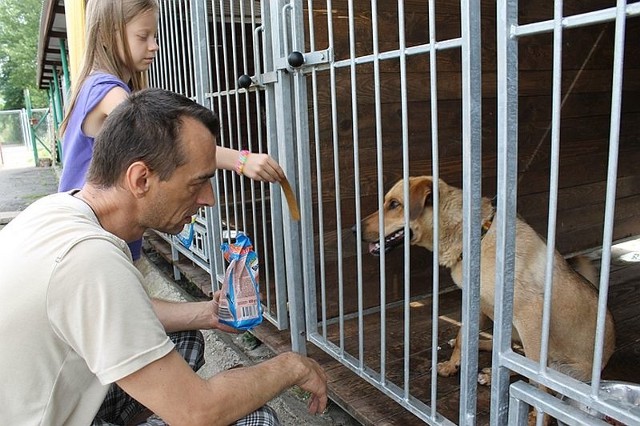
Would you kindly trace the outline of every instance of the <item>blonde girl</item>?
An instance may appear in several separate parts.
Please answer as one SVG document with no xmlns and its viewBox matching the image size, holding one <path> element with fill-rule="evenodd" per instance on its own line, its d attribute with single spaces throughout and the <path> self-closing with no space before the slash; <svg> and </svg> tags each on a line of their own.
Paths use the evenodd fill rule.
<svg viewBox="0 0 640 426">
<path fill-rule="evenodd" d="M 157 0 L 88 0 L 86 6 L 86 46 L 79 75 L 75 83 L 68 110 L 61 126 L 63 169 L 59 184 L 59 191 L 69 191 L 83 186 L 93 151 L 94 140 L 109 113 L 131 93 L 147 87 L 146 74 L 158 51 L 157 32 L 159 7 Z M 216 156 L 217 168 L 235 170 L 249 178 L 271 182 L 280 181 L 284 174 L 278 163 L 266 154 L 251 154 L 218 146 Z M 141 241 L 130 243 L 133 260 L 139 258 L 141 251 Z"/>
</svg>

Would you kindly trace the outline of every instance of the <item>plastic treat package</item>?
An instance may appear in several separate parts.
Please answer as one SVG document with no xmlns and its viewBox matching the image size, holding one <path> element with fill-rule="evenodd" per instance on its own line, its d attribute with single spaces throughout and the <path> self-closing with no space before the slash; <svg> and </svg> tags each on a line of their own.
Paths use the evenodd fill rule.
<svg viewBox="0 0 640 426">
<path fill-rule="evenodd" d="M 257 255 L 254 251 L 250 238 L 242 233 L 238 233 L 234 244 L 222 243 L 221 249 L 225 258 L 229 263 L 226 270 L 219 302 L 218 314 L 220 322 L 241 330 L 248 330 L 262 323 L 262 309 L 260 298 L 258 281 L 259 265 Z"/>
</svg>

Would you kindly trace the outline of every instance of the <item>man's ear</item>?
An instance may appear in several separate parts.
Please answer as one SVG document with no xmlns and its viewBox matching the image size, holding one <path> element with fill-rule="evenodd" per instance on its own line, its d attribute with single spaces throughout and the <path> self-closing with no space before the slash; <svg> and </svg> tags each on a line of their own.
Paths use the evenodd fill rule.
<svg viewBox="0 0 640 426">
<path fill-rule="evenodd" d="M 136 198 L 141 198 L 148 192 L 150 183 L 151 171 L 145 163 L 141 161 L 136 161 L 128 167 L 125 177 L 125 185 Z"/>
<path fill-rule="evenodd" d="M 433 184 L 432 180 L 425 178 L 417 178 L 410 181 L 409 192 L 409 209 L 410 219 L 413 220 L 420 216 L 425 208 L 432 205 L 433 200 L 432 198 Z"/>
</svg>

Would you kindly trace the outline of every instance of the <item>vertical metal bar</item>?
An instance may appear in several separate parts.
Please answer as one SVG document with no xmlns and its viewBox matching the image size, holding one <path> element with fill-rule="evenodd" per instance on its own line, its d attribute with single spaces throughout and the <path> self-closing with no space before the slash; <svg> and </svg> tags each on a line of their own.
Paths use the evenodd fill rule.
<svg viewBox="0 0 640 426">
<path fill-rule="evenodd" d="M 37 147 L 34 129 L 31 123 L 32 115 L 32 108 L 30 96 L 28 89 L 24 89 L 23 92 L 25 103 L 28 121 L 27 122 L 27 127 L 34 160 L 34 165 L 37 166 L 38 164 L 38 156 Z M 59 90 L 56 67 L 54 65 L 53 69 L 54 85 L 57 93 Z"/>
<path fill-rule="evenodd" d="M 356 66 L 355 60 L 356 56 L 355 44 L 356 40 L 354 9 L 354 2 L 348 2 L 349 53 L 350 63 L 351 103 L 352 123 L 353 152 L 355 204 L 355 216 L 359 222 L 361 218 L 360 187 L 359 153 L 358 110 Z M 358 327 L 358 360 L 360 369 L 364 368 L 364 334 L 363 313 L 362 250 L 358 249 L 356 253 L 357 285 Z M 358 246 L 361 246 L 361 227 L 356 227 Z"/>
<path fill-rule="evenodd" d="M 211 80 L 209 62 L 208 27 L 208 22 L 206 0 L 191 0 L 191 36 L 193 57 L 192 67 L 193 94 L 197 103 L 207 106 L 206 96 L 211 90 L 210 84 Z M 206 232 L 209 248 L 209 266 L 211 273 L 212 292 L 219 288 L 217 277 L 224 274 L 224 262 L 219 248 L 221 244 L 220 217 L 218 208 L 208 206 L 205 210 L 206 222 Z M 215 190 L 218 186 L 218 179 L 216 175 L 212 180 L 212 185 Z M 215 202 L 220 202 L 218 197 Z"/>
<path fill-rule="evenodd" d="M 431 387 L 430 391 L 431 397 L 430 405 L 432 419 L 437 415 L 437 378 L 439 323 L 439 293 L 440 289 L 439 260 L 439 243 L 440 235 L 439 228 L 439 191 L 432 191 L 433 205 L 437 207 L 433 209 L 433 265 L 432 274 L 433 278 L 432 287 L 432 314 Z M 429 43 L 430 47 L 429 54 L 431 125 L 432 131 L 431 135 L 432 157 L 432 175 L 434 186 L 438 185 L 439 179 L 438 106 L 437 83 L 436 32 L 435 1 L 429 1 L 428 7 Z"/>
<path fill-rule="evenodd" d="M 552 290 L 554 285 L 553 278 L 556 234 L 559 164 L 560 138 L 562 83 L 562 45 L 563 33 L 562 26 L 563 4 L 562 0 L 555 0 L 554 5 L 553 57 L 552 110 L 551 153 L 548 219 L 546 265 L 544 290 L 541 345 L 539 356 L 539 374 L 544 374 L 547 368 L 550 326 Z"/>
<path fill-rule="evenodd" d="M 256 18 L 255 3 L 251 2 L 251 28 L 254 28 L 253 33 L 253 53 L 254 71 L 256 76 L 262 75 L 262 67 L 261 63 L 263 59 L 261 55 L 264 49 L 260 49 L 261 40 L 260 36 L 263 32 L 264 27 L 261 25 L 257 25 Z M 262 251 L 268 254 L 268 231 L 266 213 L 266 208 L 267 192 L 265 183 L 261 181 L 259 185 L 261 209 L 263 218 L 262 223 Z M 255 108 L 257 120 L 257 145 L 259 152 L 264 152 L 264 147 L 263 134 L 261 124 L 263 115 L 260 89 L 254 92 L 255 98 Z M 271 266 L 269 261 L 263 263 L 261 274 L 267 284 L 265 289 L 263 290 L 266 298 L 267 315 L 272 316 L 271 308 L 273 297 L 271 290 Z M 276 304 L 276 318 L 280 307 Z M 278 303 L 277 297 L 275 302 Z"/>
<path fill-rule="evenodd" d="M 163 88 L 162 81 L 163 66 L 162 63 L 164 55 L 164 51 L 166 48 L 164 45 L 164 35 L 163 31 L 164 19 L 164 2 L 160 0 L 158 2 L 159 9 L 158 14 L 157 42 L 159 46 L 159 49 L 157 53 L 154 61 L 151 65 L 151 69 L 153 70 L 154 78 L 154 87 Z"/>
<path fill-rule="evenodd" d="M 220 92 L 222 91 L 221 75 L 221 68 L 219 50 L 220 43 L 218 35 L 218 25 L 219 21 L 217 17 L 215 0 L 210 0 L 212 15 L 211 19 L 212 23 L 213 53 L 213 59 L 209 58 L 209 62 L 215 70 L 215 85 L 212 89 L 219 117 L 223 112 L 222 104 L 222 96 Z M 218 201 L 216 208 L 220 217 L 218 224 L 218 231 L 221 238 L 224 238 L 223 226 L 229 230 L 229 213 L 228 202 L 225 202 L 224 206 Z M 225 172 L 219 171 L 216 174 L 216 180 L 217 184 L 215 188 L 217 199 L 221 200 L 220 191 L 221 186 L 226 196 L 227 176 Z M 222 117 L 220 117 L 220 125 L 218 143 L 219 146 L 223 146 L 226 136 L 226 129 L 222 121 Z M 225 212 L 224 218 L 222 218 L 222 211 L 223 207 Z M 230 242 L 229 235 L 227 235 L 227 242 Z M 212 104 L 215 102 L 212 97 Z"/>
<path fill-rule="evenodd" d="M 63 104 L 66 104 L 66 98 L 67 100 L 71 90 L 71 83 L 70 78 L 69 67 L 67 59 L 67 53 L 66 42 L 64 38 L 59 39 L 60 49 L 60 53 L 62 68 L 64 79 L 64 83 L 63 85 L 64 89 L 62 99 L 63 97 Z M 58 120 L 57 116 L 54 116 L 55 118 L 54 122 Z M 56 125 L 59 125 L 59 120 L 58 122 Z"/>
<path fill-rule="evenodd" d="M 191 27 L 193 44 L 192 48 L 194 53 L 193 57 L 194 63 L 192 64 L 193 68 L 194 93 L 196 102 L 206 106 L 206 95 L 211 90 L 210 83 L 211 79 L 209 71 L 208 50 L 207 34 L 208 30 L 207 25 L 207 12 L 205 0 L 192 0 L 191 17 Z"/>
<path fill-rule="evenodd" d="M 188 42 L 186 38 L 184 30 L 188 23 L 184 14 L 184 10 L 186 6 L 184 2 L 180 2 L 178 6 L 179 37 L 182 68 L 184 71 L 181 80 L 184 84 L 182 93 L 187 97 L 192 98 L 192 94 L 189 87 L 188 82 L 193 79 L 193 61 L 191 61 L 191 56 L 187 56 Z M 187 73 L 188 70 L 191 71 L 191 79 Z"/>
<path fill-rule="evenodd" d="M 292 350 L 301 353 L 306 353 L 304 326 L 305 317 L 303 304 L 304 298 L 302 275 L 299 252 L 301 246 L 299 226 L 290 220 L 283 220 L 282 224 L 284 241 L 285 267 L 290 314 L 290 324 L 292 343 Z M 285 172 L 290 179 L 294 193 L 298 193 L 298 183 L 296 178 L 295 161 L 295 155 L 296 147 L 288 142 L 294 139 L 295 134 L 292 104 L 293 104 L 292 93 L 293 82 L 291 74 L 282 69 L 278 71 L 278 84 L 275 89 L 276 122 L 277 126 L 279 161 Z M 274 45 L 277 49 L 274 53 L 274 60 L 286 57 L 290 52 L 283 51 L 284 44 L 284 32 L 273 30 L 272 35 Z M 281 29 L 288 24 L 281 14 L 271 14 L 271 22 L 274 29 Z M 289 2 L 273 0 L 273 4 L 277 4 L 281 11 L 289 7 Z M 292 24 L 290 28 L 302 28 L 302 24 L 292 22 L 299 14 L 294 11 L 291 16 Z M 290 219 L 288 211 L 281 202 L 278 207 L 286 218 Z M 297 37 L 300 35 L 291 33 L 290 37 Z"/>
<path fill-rule="evenodd" d="M 409 196 L 409 151 L 408 147 L 409 141 L 408 114 L 406 57 L 405 50 L 406 46 L 405 39 L 405 20 L 404 1 L 398 0 L 398 18 L 399 50 L 401 53 L 399 57 L 400 71 L 400 85 L 402 120 L 402 156 L 403 160 L 402 175 L 404 180 L 403 185 L 403 199 L 406 206 L 408 204 Z M 410 354 L 410 286 L 411 282 L 410 278 L 411 274 L 410 267 L 410 244 L 409 209 L 405 208 L 404 211 L 404 293 L 403 298 L 404 320 L 403 341 L 404 349 L 403 353 L 404 375 L 403 386 L 404 398 L 408 398 L 410 394 L 409 389 Z"/>
<path fill-rule="evenodd" d="M 386 354 L 387 350 L 386 333 L 386 254 L 384 232 L 384 175 L 382 122 L 380 80 L 379 36 L 378 17 L 378 9 L 377 0 L 371 0 L 372 18 L 372 35 L 374 62 L 374 86 L 375 108 L 376 142 L 377 160 L 376 164 L 377 174 L 378 210 L 379 214 L 378 221 L 378 228 L 380 231 L 380 256 L 379 263 L 380 285 L 380 372 L 381 381 L 384 385 L 387 379 L 386 374 Z"/>
<path fill-rule="evenodd" d="M 240 23 L 241 46 L 242 64 L 242 70 L 237 73 L 248 74 L 248 57 L 249 47 L 247 43 L 245 15 L 245 1 L 240 1 L 239 7 Z M 247 136 L 247 149 L 252 152 L 254 146 L 253 139 L 252 123 L 250 111 L 250 95 L 246 90 L 241 93 L 237 93 L 238 98 L 243 100 L 244 106 L 245 128 Z M 258 229 L 256 205 L 255 183 L 251 180 L 247 182 L 250 189 L 250 196 L 251 214 L 253 229 L 254 246 L 256 247 L 256 251 L 259 251 L 257 238 L 259 238 Z M 263 264 L 268 263 L 264 261 L 268 258 L 270 253 L 257 253 L 262 256 Z M 256 123 L 259 123 L 259 114 L 256 118 Z M 237 78 L 236 80 L 236 92 L 238 92 Z M 243 195 L 244 193 L 244 187 L 241 186 Z M 241 185 L 245 184 L 243 179 Z"/>
<path fill-rule="evenodd" d="M 223 87 L 221 88 L 224 93 L 224 99 L 226 102 L 226 115 L 225 120 L 228 133 L 227 143 L 226 144 L 228 148 L 235 148 L 233 125 L 231 117 L 232 111 L 229 77 L 229 55 L 228 51 L 229 45 L 227 41 L 227 25 L 224 5 L 226 0 L 220 0 L 219 3 L 221 32 L 222 54 L 222 64 L 218 64 L 218 66 L 222 65 L 224 70 Z M 238 227 L 239 225 L 237 206 L 236 180 L 232 175 L 230 179 L 231 183 L 231 192 L 229 192 L 227 182 L 227 173 L 225 173 L 224 186 L 224 190 L 226 203 L 225 207 L 227 212 L 227 226 L 230 226 L 231 220 L 228 211 L 232 209 L 233 217 L 233 226 Z M 234 23 L 232 21 L 229 25 L 233 28 Z M 229 207 L 230 203 L 234 207 L 231 209 Z"/>
<path fill-rule="evenodd" d="M 170 0 L 168 4 L 168 21 L 167 36 L 169 48 L 169 51 L 167 55 L 169 67 L 168 68 L 169 73 L 168 80 L 168 89 L 174 92 L 177 92 L 177 66 L 175 58 L 176 44 L 174 33 L 175 29 L 175 20 L 174 1 Z"/>
<path fill-rule="evenodd" d="M 180 23 L 177 8 L 177 2 L 173 1 L 172 4 L 172 32 L 173 46 L 174 44 L 172 55 L 175 68 L 175 73 L 173 74 L 174 86 L 174 90 L 176 93 L 185 94 L 183 86 L 184 72 L 185 72 L 184 65 L 180 61 L 180 51 L 182 48 L 178 33 Z"/>
<path fill-rule="evenodd" d="M 318 91 L 317 71 L 314 67 L 311 72 L 312 102 L 313 107 L 314 139 L 316 166 L 317 213 L 318 221 L 318 242 L 320 283 L 321 323 L 323 339 L 327 340 L 326 282 L 325 255 L 324 228 L 324 213 L 323 198 L 321 142 L 319 126 L 320 121 L 318 112 L 319 108 Z M 316 291 L 307 291 L 306 325 L 308 332 L 316 329 L 318 321 L 317 314 L 317 300 Z M 309 43 L 311 51 L 315 51 L 316 47 L 315 38 L 315 24 L 313 14 L 314 9 L 312 0 L 308 0 L 307 5 L 309 25 Z"/>
<path fill-rule="evenodd" d="M 278 303 L 278 322 L 281 329 L 289 326 L 289 319 L 286 309 L 287 298 L 286 291 L 286 281 L 285 260 L 282 248 L 284 239 L 283 233 L 282 196 L 280 188 L 274 186 L 270 187 L 270 209 L 272 217 L 272 224 L 271 229 L 274 272 L 274 280 L 276 284 L 276 299 Z M 279 54 L 278 42 L 280 39 L 278 21 L 278 4 L 271 1 L 261 1 L 262 11 L 262 23 L 265 30 L 263 34 L 263 58 L 265 70 L 273 70 L 275 61 Z M 279 138 L 277 120 L 279 112 L 276 103 L 276 85 L 268 85 L 265 90 L 266 129 L 267 147 L 271 156 L 279 161 Z M 294 338 L 294 334 L 292 329 L 292 341 Z M 272 5 L 275 9 L 272 13 Z"/>
<path fill-rule="evenodd" d="M 235 139 L 237 150 L 242 149 L 243 135 L 241 122 L 242 118 L 240 111 L 240 94 L 238 91 L 238 81 L 236 77 L 240 75 L 237 58 L 237 47 L 236 25 L 237 25 L 236 14 L 235 1 L 231 0 L 229 3 L 229 15 L 231 34 L 231 50 L 232 64 L 231 81 L 233 81 L 233 90 L 230 86 L 228 96 L 230 99 L 233 93 L 235 116 L 235 137 L 229 141 Z M 246 199 L 244 190 L 245 186 L 245 179 L 240 178 L 239 181 L 240 190 L 238 195 L 234 185 L 234 195 L 237 195 L 240 201 L 238 205 L 234 200 L 235 206 L 240 206 L 240 213 L 242 225 L 241 229 L 246 233 L 247 232 L 246 203 Z M 231 111 L 228 111 L 229 116 L 231 116 Z M 236 207 L 236 217 L 238 212 Z"/>
<path fill-rule="evenodd" d="M 511 35 L 517 25 L 518 0 L 499 0 L 497 4 L 497 104 L 498 126 L 497 208 L 494 226 L 496 227 L 496 267 L 495 288 L 491 401 L 490 420 L 492 425 L 506 425 L 508 420 L 508 410 L 509 370 L 503 366 L 501 358 L 503 354 L 511 352 L 511 333 L 512 329 L 515 251 L 515 230 L 517 191 L 518 97 L 518 48 L 517 39 Z"/>
<path fill-rule="evenodd" d="M 592 376 L 591 394 L 595 397 L 599 393 L 600 384 L 606 315 L 609 284 L 609 278 L 616 195 L 617 172 L 621 109 L 626 18 L 626 0 L 618 0 L 616 6 L 612 87 L 611 116 L 609 143 L 609 160 L 607 176 L 607 190 L 606 195 L 603 240 L 603 249 L 601 259 L 601 269 L 598 304 L 598 308 Z"/>
<path fill-rule="evenodd" d="M 529 405 L 525 402 L 523 400 L 519 399 L 514 396 L 510 396 L 509 401 L 509 405 L 508 424 L 514 426 L 523 426 L 527 423 L 528 417 Z"/>
<path fill-rule="evenodd" d="M 301 276 L 302 276 L 300 293 L 304 298 L 303 310 L 306 330 L 315 330 L 316 323 L 309 323 L 306 311 L 311 309 L 316 315 L 315 295 L 316 284 L 315 271 L 314 240 L 314 231 L 311 187 L 312 183 L 311 178 L 309 127 L 307 85 L 305 74 L 297 72 L 293 74 L 295 114 L 294 119 L 296 123 L 297 161 L 297 171 L 300 191 L 299 195 L 301 215 L 300 227 L 301 233 Z M 302 1 L 297 1 L 292 14 L 292 46 L 295 51 L 302 51 L 305 45 L 304 22 L 304 15 L 302 7 Z"/>
<path fill-rule="evenodd" d="M 190 60 L 192 64 L 195 62 L 195 57 L 197 54 L 194 47 L 196 45 L 194 33 L 193 35 L 191 31 L 186 31 L 187 43 L 187 56 Z M 195 6 L 193 3 L 189 3 L 187 14 L 190 18 L 186 23 L 188 30 L 194 25 L 193 13 L 192 11 Z M 190 82 L 190 97 L 193 98 L 196 96 L 196 82 L 195 71 L 192 71 L 193 76 Z M 199 43 L 205 42 L 207 47 L 209 46 L 209 34 L 208 27 L 205 26 L 204 36 L 200 39 Z M 197 16 L 203 16 L 206 22 L 207 17 L 206 0 L 202 0 L 202 4 L 200 7 L 204 7 L 204 10 L 199 12 Z M 208 80 L 209 89 L 205 93 L 205 98 L 202 103 L 212 110 L 212 106 L 210 102 L 205 103 L 206 97 L 211 90 L 210 80 Z M 210 49 L 207 49 L 206 54 L 202 56 L 205 64 L 210 65 Z M 211 74 L 209 70 L 209 78 L 211 78 Z"/>
<path fill-rule="evenodd" d="M 335 209 L 336 213 L 336 235 L 338 252 L 337 263 L 338 285 L 339 325 L 339 341 L 340 355 L 344 355 L 344 286 L 342 248 L 341 217 L 340 164 L 339 165 L 340 150 L 339 143 L 336 82 L 336 70 L 334 66 L 330 66 L 331 109 L 332 136 L 333 142 L 335 199 L 336 203 Z M 327 20 L 329 45 L 334 47 L 333 18 L 332 0 L 327 0 Z"/>
<path fill-rule="evenodd" d="M 173 91 L 174 79 L 175 72 L 173 68 L 172 58 L 173 46 L 173 42 L 171 34 L 173 17 L 172 18 L 171 6 L 172 0 L 167 0 L 165 7 L 166 14 L 165 17 L 165 44 L 164 55 L 166 63 L 165 74 L 165 80 L 164 84 L 166 89 Z"/>
<path fill-rule="evenodd" d="M 482 177 L 481 163 L 482 132 L 481 113 L 482 98 L 481 83 L 481 37 L 480 0 L 462 0 L 461 5 L 462 63 L 463 147 L 463 278 L 462 335 L 460 408 L 460 425 L 473 425 L 476 421 L 476 404 L 480 302 L 480 240 Z"/>
<path fill-rule="evenodd" d="M 217 15 L 221 33 L 218 37 L 218 27 L 215 26 L 215 40 L 216 49 L 215 64 L 218 80 L 218 84 L 216 88 L 216 92 L 220 117 L 220 145 L 225 146 L 230 145 L 230 141 L 233 137 L 229 115 L 231 110 L 228 93 L 228 70 L 226 47 L 226 23 L 224 13 L 224 3 L 222 0 L 218 2 L 219 11 Z M 222 190 L 224 194 L 225 201 L 224 208 L 224 224 L 227 234 L 227 241 L 231 242 L 231 229 L 237 225 L 237 218 L 231 218 L 231 213 L 235 214 L 235 210 L 231 211 L 230 205 L 235 205 L 235 179 L 231 174 L 232 189 L 233 193 L 230 196 L 229 189 L 229 174 L 222 171 Z M 224 117 L 222 116 L 223 106 L 223 101 L 226 105 L 226 113 Z M 220 57 L 219 49 L 222 49 L 222 60 Z"/>
</svg>

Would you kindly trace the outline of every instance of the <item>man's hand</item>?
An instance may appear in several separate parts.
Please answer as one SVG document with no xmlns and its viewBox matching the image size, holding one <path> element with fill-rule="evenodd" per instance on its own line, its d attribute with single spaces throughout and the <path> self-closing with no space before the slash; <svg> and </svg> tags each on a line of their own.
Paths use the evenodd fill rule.
<svg viewBox="0 0 640 426">
<path fill-rule="evenodd" d="M 301 364 L 308 369 L 308 373 L 303 376 L 301 381 L 297 383 L 300 388 L 310 393 L 311 396 L 308 402 L 308 409 L 311 414 L 319 414 L 323 413 L 327 405 L 327 377 L 324 371 L 316 361 L 307 357 L 299 355 Z"/>
<path fill-rule="evenodd" d="M 219 305 L 219 300 L 222 292 L 219 290 L 212 295 L 212 300 L 208 302 L 210 314 L 212 322 L 212 329 L 217 329 L 224 332 L 233 333 L 242 333 L 243 331 L 222 323 L 221 323 L 218 315 Z"/>
</svg>

